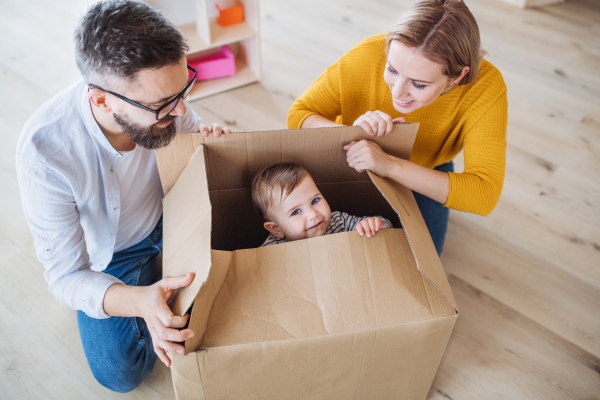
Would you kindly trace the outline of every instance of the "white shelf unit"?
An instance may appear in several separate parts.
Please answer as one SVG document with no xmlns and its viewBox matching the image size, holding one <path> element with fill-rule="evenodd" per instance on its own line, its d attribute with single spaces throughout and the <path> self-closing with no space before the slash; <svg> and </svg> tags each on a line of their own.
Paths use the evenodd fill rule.
<svg viewBox="0 0 600 400">
<path fill-rule="evenodd" d="M 239 0 L 244 9 L 244 22 L 223 27 L 218 24 L 215 18 L 209 18 L 215 13 L 211 10 L 217 3 L 221 8 L 225 8 L 223 3 L 230 4 L 220 0 L 196 0 L 196 22 L 178 26 L 187 39 L 190 50 L 188 54 L 188 59 L 197 58 L 214 51 L 224 45 L 229 45 L 236 58 L 236 72 L 235 76 L 202 81 L 196 81 L 189 97 L 190 101 L 195 100 L 261 80 L 261 65 L 259 19 L 258 0 Z"/>
</svg>

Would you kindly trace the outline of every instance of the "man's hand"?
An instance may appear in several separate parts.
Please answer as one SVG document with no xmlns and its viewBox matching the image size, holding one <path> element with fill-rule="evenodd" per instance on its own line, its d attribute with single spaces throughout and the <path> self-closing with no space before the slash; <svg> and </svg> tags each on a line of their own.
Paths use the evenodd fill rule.
<svg viewBox="0 0 600 400">
<path fill-rule="evenodd" d="M 181 354 L 184 354 L 185 348 L 181 345 L 174 343 L 184 341 L 194 336 L 194 332 L 190 329 L 179 330 L 174 328 L 181 328 L 185 326 L 189 318 L 188 313 L 182 317 L 174 316 L 166 302 L 174 295 L 176 289 L 188 286 L 192 281 L 194 277 L 193 272 L 189 274 L 175 277 L 167 277 L 151 286 L 143 287 L 144 290 L 138 301 L 139 316 L 144 319 L 152 338 L 154 350 L 163 363 L 169 368 L 172 363 L 166 353 L 168 351 Z"/>
<path fill-rule="evenodd" d="M 182 317 L 174 316 L 167 304 L 168 300 L 172 297 L 176 289 L 188 286 L 194 278 L 193 272 L 189 274 L 175 277 L 167 277 L 151 286 L 132 286 L 119 283 L 111 285 L 105 294 L 103 306 L 105 311 L 109 316 L 132 317 L 140 317 L 144 319 L 152 338 L 154 350 L 158 356 L 167 367 L 171 366 L 171 361 L 167 355 L 167 351 L 183 354 L 185 350 L 183 346 L 175 343 L 184 341 L 194 336 L 192 329 L 179 330 L 175 328 L 184 328 L 189 318 L 187 314 Z"/>
<path fill-rule="evenodd" d="M 360 236 L 366 235 L 368 237 L 374 236 L 378 230 L 385 227 L 384 223 L 380 218 L 376 217 L 369 217 L 371 218 L 366 218 L 362 220 L 357 224 L 356 229 Z"/>
<path fill-rule="evenodd" d="M 219 124 L 213 122 L 212 126 L 209 127 L 203 124 L 200 125 L 198 131 L 201 132 L 202 136 L 207 138 L 210 134 L 212 132 L 215 138 L 219 137 L 223 134 L 231 133 L 230 129 L 226 127 L 221 128 Z"/>
</svg>

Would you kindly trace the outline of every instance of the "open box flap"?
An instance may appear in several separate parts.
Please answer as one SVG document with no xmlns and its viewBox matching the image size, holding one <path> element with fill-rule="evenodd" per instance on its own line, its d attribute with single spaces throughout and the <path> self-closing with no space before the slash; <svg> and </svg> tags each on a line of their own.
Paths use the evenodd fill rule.
<svg viewBox="0 0 600 400">
<path fill-rule="evenodd" d="M 418 207 L 412 191 L 392 179 L 382 178 L 369 171 L 369 175 L 382 194 L 394 209 L 400 218 L 402 224 L 409 244 L 418 268 L 448 300 L 452 305 L 458 314 L 458 309 L 447 279 L 428 229 Z"/>
<path fill-rule="evenodd" d="M 173 299 L 171 307 L 175 315 L 183 316 L 194 300 L 200 288 L 207 278 L 211 267 L 211 210 L 205 166 L 204 147 L 200 144 L 192 155 L 187 166 L 180 175 L 176 183 L 163 201 L 163 210 L 165 217 L 163 223 L 163 276 L 175 276 L 184 275 L 190 272 L 195 272 L 195 278 L 189 286 L 181 289 Z"/>
</svg>

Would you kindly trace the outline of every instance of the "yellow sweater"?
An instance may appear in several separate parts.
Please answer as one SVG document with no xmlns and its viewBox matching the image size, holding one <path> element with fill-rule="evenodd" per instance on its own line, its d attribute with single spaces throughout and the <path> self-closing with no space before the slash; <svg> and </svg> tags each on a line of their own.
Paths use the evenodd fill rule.
<svg viewBox="0 0 600 400">
<path fill-rule="evenodd" d="M 500 72 L 490 63 L 484 60 L 480 67 L 477 80 L 471 84 L 459 86 L 441 96 L 429 105 L 408 114 L 402 114 L 394 108 L 390 90 L 383 79 L 386 57 L 384 52 L 386 35 L 380 34 L 365 39 L 328 68 L 294 103 L 289 111 L 288 124 L 289 129 L 299 129 L 306 118 L 313 114 L 319 114 L 340 124 L 350 125 L 365 112 L 379 110 L 394 118 L 405 116 L 408 123 L 420 122 L 420 126 L 410 160 L 417 164 L 431 168 L 450 162 L 464 147 L 465 168 L 463 173 L 450 173 L 450 185 L 449 196 L 445 206 L 453 209 L 485 215 L 491 213 L 499 199 L 504 181 L 506 154 L 507 104 L 506 87 Z"/>
</svg>

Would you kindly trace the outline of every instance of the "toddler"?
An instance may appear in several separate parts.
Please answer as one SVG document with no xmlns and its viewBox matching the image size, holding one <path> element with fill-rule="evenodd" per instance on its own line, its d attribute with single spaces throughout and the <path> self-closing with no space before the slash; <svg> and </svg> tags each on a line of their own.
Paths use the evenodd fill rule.
<svg viewBox="0 0 600 400">
<path fill-rule="evenodd" d="M 355 230 L 361 235 L 372 236 L 381 228 L 392 228 L 391 222 L 383 217 L 356 217 L 343 212 L 336 211 L 332 213 L 328 204 L 319 191 L 312 178 L 304 168 L 292 163 L 282 163 L 273 165 L 259 172 L 254 178 L 252 184 L 252 197 L 254 205 L 264 221 L 264 227 L 271 233 L 261 247 L 276 244 L 297 240 L 321 236 L 327 234 L 351 231 Z"/>
</svg>

